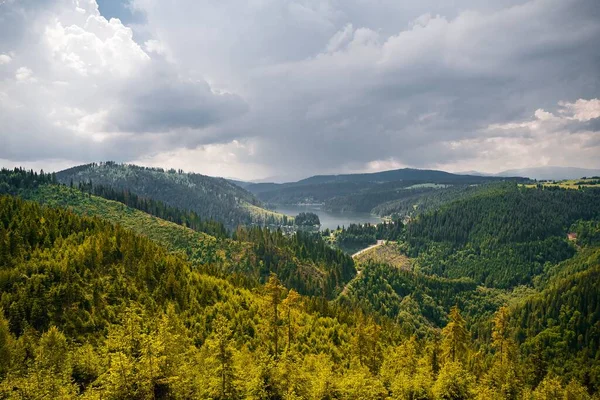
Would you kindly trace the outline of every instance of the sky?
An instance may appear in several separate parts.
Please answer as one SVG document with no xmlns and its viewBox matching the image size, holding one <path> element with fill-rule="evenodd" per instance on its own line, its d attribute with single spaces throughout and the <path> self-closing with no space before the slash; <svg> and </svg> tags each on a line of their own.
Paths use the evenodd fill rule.
<svg viewBox="0 0 600 400">
<path fill-rule="evenodd" d="M 600 8 L 597 0 L 425 0 L 421 1 L 373 0 L 183 0 L 172 2 L 161 0 L 87 0 L 0 0 L 0 166 L 56 170 L 87 162 L 112 160 L 249 180 L 263 179 L 292 180 L 315 174 L 365 172 L 407 167 L 494 173 L 509 169 L 545 166 L 600 168 Z"/>
</svg>

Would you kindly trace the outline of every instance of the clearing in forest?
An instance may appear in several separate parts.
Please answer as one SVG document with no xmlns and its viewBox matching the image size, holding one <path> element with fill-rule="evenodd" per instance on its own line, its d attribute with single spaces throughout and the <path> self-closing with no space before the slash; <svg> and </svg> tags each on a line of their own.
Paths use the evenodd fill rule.
<svg viewBox="0 0 600 400">
<path fill-rule="evenodd" d="M 388 242 L 361 252 L 353 257 L 355 261 L 360 264 L 368 263 L 369 261 L 377 263 L 385 263 L 400 269 L 411 270 L 410 259 L 400 252 L 397 243 L 393 242 Z"/>
</svg>

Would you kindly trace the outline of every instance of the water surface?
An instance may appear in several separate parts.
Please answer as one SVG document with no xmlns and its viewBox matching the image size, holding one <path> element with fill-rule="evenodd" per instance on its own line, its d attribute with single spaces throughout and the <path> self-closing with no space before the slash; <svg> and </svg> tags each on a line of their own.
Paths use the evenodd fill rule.
<svg viewBox="0 0 600 400">
<path fill-rule="evenodd" d="M 318 215 L 321 223 L 321 230 L 327 229 L 334 230 L 338 227 L 346 226 L 346 227 L 352 223 L 368 223 L 375 224 L 381 222 L 380 218 L 369 213 L 355 212 L 336 213 L 323 210 L 321 206 L 315 205 L 300 206 L 294 205 L 279 205 L 275 207 L 275 211 L 292 216 L 296 216 L 301 212 L 311 212 Z"/>
</svg>

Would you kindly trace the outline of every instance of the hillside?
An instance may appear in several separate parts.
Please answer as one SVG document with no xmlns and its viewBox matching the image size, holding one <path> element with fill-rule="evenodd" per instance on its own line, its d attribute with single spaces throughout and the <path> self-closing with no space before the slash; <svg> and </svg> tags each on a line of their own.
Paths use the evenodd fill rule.
<svg viewBox="0 0 600 400">
<path fill-rule="evenodd" d="M 327 298 L 335 297 L 356 272 L 351 257 L 345 255 L 339 250 L 328 248 L 318 235 L 299 233 L 287 238 L 279 232 L 271 232 L 258 228 L 238 228 L 234 235 L 238 240 L 214 236 L 157 217 L 148 213 L 165 209 L 160 207 L 148 207 L 148 201 L 130 203 L 146 209 L 146 212 L 127 206 L 120 202 L 85 193 L 78 189 L 52 183 L 49 175 L 39 178 L 22 171 L 2 170 L 0 174 L 0 190 L 3 186 L 7 193 L 17 194 L 21 197 L 54 207 L 65 207 L 81 215 L 98 217 L 121 226 L 155 241 L 175 253 L 183 255 L 200 271 L 248 287 L 254 287 L 266 281 L 271 273 L 276 273 L 285 286 L 308 295 L 321 295 Z M 124 198 L 107 192 L 102 192 L 116 198 Z M 209 232 L 214 231 L 213 224 L 209 224 Z M 129 200 L 136 198 L 129 192 Z M 169 215 L 177 215 L 172 209 Z"/>
<path fill-rule="evenodd" d="M 577 190 L 554 188 L 524 188 L 511 183 L 499 186 L 493 186 L 472 196 L 450 203 L 435 211 L 423 214 L 406 227 L 407 252 L 411 257 L 415 257 L 420 268 L 424 272 L 452 278 L 469 277 L 481 284 L 493 287 L 508 287 L 531 283 L 533 277 L 542 273 L 548 264 L 554 264 L 573 256 L 575 249 L 567 240 L 567 234 L 572 224 L 579 220 L 591 220 L 600 218 L 600 190 L 589 188 Z"/>
<path fill-rule="evenodd" d="M 378 264 L 386 264 L 399 269 L 411 270 L 410 260 L 399 250 L 397 243 L 393 243 L 386 243 L 363 251 L 353 257 L 358 264 L 367 264 L 371 263 Z"/>
<path fill-rule="evenodd" d="M 301 233 L 290 237 L 258 227 L 237 229 L 231 238 L 218 238 L 72 187 L 56 184 L 54 175 L 2 170 L 0 182 L 0 197 L 0 398 L 72 397 L 117 399 L 124 398 L 306 398 L 397 399 L 417 397 L 440 400 L 454 397 L 470 399 L 509 398 L 542 400 L 554 396 L 580 399 L 600 389 L 597 325 L 599 243 L 597 190 L 526 188 L 511 184 L 497 186 L 424 214 L 405 227 L 399 223 L 352 228 L 337 235 L 381 235 L 400 240 L 400 251 L 415 251 L 413 239 L 422 238 L 423 254 L 390 266 L 389 252 L 362 261 L 358 276 L 344 254 L 328 247 L 318 236 Z M 516 254 L 515 243 L 536 255 L 538 243 L 568 231 L 578 234 L 566 261 L 545 263 L 542 271 L 522 269 L 529 284 L 507 288 L 501 280 L 486 288 L 474 277 L 431 274 L 425 262 L 445 262 L 446 254 L 432 251 L 443 243 L 451 243 L 453 267 L 469 247 L 504 246 Z M 131 205 L 178 218 L 188 215 L 153 203 L 128 200 Z M 494 267 L 483 252 L 467 254 L 470 265 Z M 307 298 L 288 288 L 316 296 Z M 14 194 L 36 201 L 23 201 Z M 327 295 L 340 296 L 328 302 Z"/>
<path fill-rule="evenodd" d="M 314 176 L 297 182 L 296 184 L 311 184 L 322 183 L 345 182 L 383 182 L 406 181 L 416 181 L 437 183 L 444 184 L 472 184 L 485 182 L 491 180 L 487 177 L 476 175 L 460 175 L 437 170 L 428 170 L 406 168 L 372 173 L 347 174 L 333 175 L 324 175 Z M 492 178 L 492 180 L 497 180 L 500 178 Z"/>
<path fill-rule="evenodd" d="M 406 217 L 414 214 L 412 206 L 426 203 L 428 198 L 455 198 L 460 196 L 462 192 L 468 192 L 474 186 L 509 180 L 526 183 L 527 179 L 454 174 L 442 171 L 410 169 L 400 169 L 375 173 L 314 176 L 300 181 L 281 184 L 265 183 L 245 185 L 246 189 L 253 193 L 261 200 L 270 204 L 288 204 L 315 203 L 324 204 L 324 209 L 335 212 L 372 212 L 384 217 L 396 213 Z"/>
<path fill-rule="evenodd" d="M 283 222 L 283 216 L 264 209 L 260 201 L 250 193 L 224 179 L 210 177 L 193 173 L 185 173 L 181 171 L 157 169 L 108 162 L 104 163 L 83 165 L 58 172 L 56 176 L 58 181 L 66 185 L 75 185 L 92 183 L 96 185 L 118 189 L 125 189 L 139 196 L 161 201 L 168 205 L 184 210 L 190 210 L 196 212 L 201 218 L 215 220 L 223 223 L 227 226 L 233 228 L 240 224 Z"/>
<path fill-rule="evenodd" d="M 144 398 L 232 398 L 259 390 L 281 397 L 291 383 L 280 373 L 305 361 L 332 363 L 351 342 L 355 330 L 337 320 L 304 311 L 303 299 L 288 293 L 274 281 L 270 292 L 259 295 L 197 272 L 183 259 L 169 254 L 154 242 L 96 218 L 80 217 L 64 209 L 42 208 L 38 204 L 0 195 L 0 289 L 0 397 L 5 398 L 73 398 L 78 394 L 113 399 Z M 294 324 L 294 337 L 281 334 L 281 345 L 272 335 L 274 326 L 269 315 L 274 298 L 287 301 L 293 319 L 276 319 L 275 324 Z M 301 359 L 274 365 L 271 356 L 280 354 L 284 345 Z M 307 382 L 304 390 L 312 390 L 319 374 L 306 365 Z M 350 393 L 355 389 L 339 382 L 334 389 Z M 329 338 L 333 331 L 340 334 L 336 345 Z M 7 234 L 17 239 L 5 248 Z M 221 373 L 224 365 L 231 370 L 224 379 Z M 263 385 L 266 378 L 274 383 L 274 388 Z M 228 351 L 224 360 L 219 352 Z M 365 376 L 367 380 L 375 381 L 375 377 Z"/>
<path fill-rule="evenodd" d="M 96 217 L 82 217 L 60 208 L 49 208 L 8 196 L 0 196 L 0 356 L 0 395 L 4 398 L 135 398 L 180 399 L 283 398 L 291 396 L 310 399 L 335 398 L 366 399 L 403 398 L 424 392 L 428 398 L 445 399 L 458 390 L 461 398 L 476 398 L 478 392 L 486 398 L 499 398 L 509 390 L 521 398 L 546 399 L 550 393 L 584 393 L 598 390 L 597 360 L 588 358 L 583 368 L 569 361 L 558 370 L 547 356 L 558 353 L 567 362 L 575 353 L 558 342 L 541 341 L 542 365 L 537 352 L 529 353 L 528 330 L 519 341 L 513 341 L 503 322 L 507 314 L 501 306 L 508 296 L 477 289 L 472 281 L 428 277 L 371 263 L 351 286 L 343 309 L 320 305 L 284 289 L 273 276 L 259 292 L 252 292 L 198 272 L 178 255 L 171 255 L 156 243 Z M 571 276 L 579 289 L 560 297 L 568 305 L 580 298 L 592 302 L 598 290 L 593 268 Z M 589 334 L 594 318 L 574 328 L 585 335 L 590 351 L 598 345 Z M 473 340 L 458 310 L 450 307 L 459 304 L 478 331 Z M 375 313 L 395 316 L 380 322 L 356 310 L 372 308 Z M 554 311 L 556 305 L 544 291 L 530 299 L 540 298 Z M 522 317 L 529 329 L 536 330 L 537 319 Z M 489 360 L 485 365 L 478 362 L 481 353 Z M 491 332 L 485 320 L 494 315 Z M 440 333 L 435 327 L 447 325 Z"/>
</svg>

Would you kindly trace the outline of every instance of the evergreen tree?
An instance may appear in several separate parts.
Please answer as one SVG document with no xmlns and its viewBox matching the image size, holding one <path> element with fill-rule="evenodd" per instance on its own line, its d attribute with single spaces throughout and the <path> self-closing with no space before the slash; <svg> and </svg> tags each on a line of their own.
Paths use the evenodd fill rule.
<svg viewBox="0 0 600 400">
<path fill-rule="evenodd" d="M 217 363 L 215 374 L 218 379 L 218 384 L 215 398 L 220 399 L 233 399 L 237 397 L 235 385 L 235 379 L 231 338 L 232 333 L 227 320 L 223 315 L 218 315 L 214 322 L 214 335 L 211 341 L 209 341 L 209 346 Z"/>
<path fill-rule="evenodd" d="M 279 331 L 281 323 L 279 312 L 279 307 L 284 289 L 276 275 L 272 274 L 269 278 L 268 282 L 265 285 L 265 291 L 267 295 L 268 303 L 268 310 L 267 314 L 268 316 L 270 336 L 273 346 L 273 354 L 276 360 L 279 354 Z"/>
<path fill-rule="evenodd" d="M 457 363 L 455 362 L 464 363 L 468 357 L 469 343 L 469 334 L 466 329 L 465 322 L 461 315 L 457 306 L 452 307 L 448 317 L 449 321 L 442 331 L 443 340 L 441 345 L 443 356 L 445 362 Z"/>
</svg>

